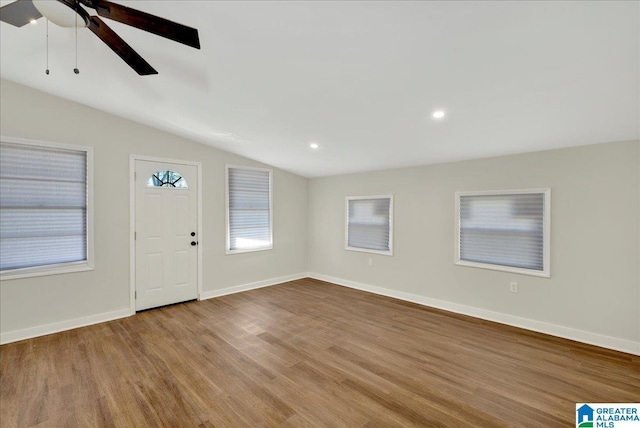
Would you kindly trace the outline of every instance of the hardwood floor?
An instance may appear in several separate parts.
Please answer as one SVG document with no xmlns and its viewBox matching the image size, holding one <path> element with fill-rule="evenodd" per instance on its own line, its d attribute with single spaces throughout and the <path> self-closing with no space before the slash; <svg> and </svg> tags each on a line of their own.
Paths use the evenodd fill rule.
<svg viewBox="0 0 640 428">
<path fill-rule="evenodd" d="M 640 402 L 640 357 L 629 355 L 382 297 L 310 279 L 305 279 L 239 294 L 156 309 L 129 318 L 1 346 L 1 427 L 70 427 L 217 426 L 354 427 L 365 426 L 488 427 L 515 426 L 548 427 L 575 426 L 575 402 Z"/>
</svg>

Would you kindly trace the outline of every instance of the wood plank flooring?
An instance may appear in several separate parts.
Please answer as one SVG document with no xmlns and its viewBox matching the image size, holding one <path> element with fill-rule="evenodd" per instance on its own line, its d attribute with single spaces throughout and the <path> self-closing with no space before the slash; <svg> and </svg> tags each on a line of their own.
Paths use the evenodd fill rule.
<svg viewBox="0 0 640 428">
<path fill-rule="evenodd" d="M 640 402 L 640 357 L 629 355 L 382 297 L 310 279 L 305 279 L 239 294 L 156 309 L 129 318 L 1 346 L 0 425 L 4 427 L 129 427 L 160 426 L 191 427 L 314 427 L 413 426 L 432 427 L 575 426 L 575 402 Z"/>
</svg>

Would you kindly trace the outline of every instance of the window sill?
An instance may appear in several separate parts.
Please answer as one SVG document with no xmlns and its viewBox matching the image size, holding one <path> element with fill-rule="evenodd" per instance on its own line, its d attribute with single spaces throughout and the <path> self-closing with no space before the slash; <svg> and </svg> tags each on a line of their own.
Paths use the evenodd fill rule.
<svg viewBox="0 0 640 428">
<path fill-rule="evenodd" d="M 493 270 L 525 275 L 541 277 L 550 278 L 550 273 L 548 269 L 544 271 L 540 271 L 529 269 L 512 267 L 485 263 L 472 262 L 461 260 L 457 260 L 453 263 L 460 266 L 470 267 Z"/>
<path fill-rule="evenodd" d="M 226 251 L 226 255 L 240 254 L 245 253 L 257 252 L 262 251 L 268 251 L 273 249 L 273 245 L 268 247 L 259 248 L 253 249 L 247 249 L 231 250 L 227 249 Z"/>
<path fill-rule="evenodd" d="M 369 253 L 383 255 L 389 256 L 393 256 L 393 252 L 391 251 L 374 250 L 370 249 L 354 247 L 347 247 L 349 246 L 345 247 L 345 250 L 359 252 Z"/>
<path fill-rule="evenodd" d="M 70 273 L 95 270 L 91 263 L 84 261 L 83 262 L 65 263 L 65 264 L 42 266 L 19 269 L 8 270 L 0 273 L 0 281 L 10 280 L 33 277 L 45 276 Z"/>
</svg>

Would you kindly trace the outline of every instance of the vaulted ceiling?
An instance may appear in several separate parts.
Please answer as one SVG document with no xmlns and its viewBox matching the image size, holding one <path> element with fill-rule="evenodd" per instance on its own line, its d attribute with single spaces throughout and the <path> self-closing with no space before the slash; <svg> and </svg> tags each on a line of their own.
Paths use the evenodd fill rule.
<svg viewBox="0 0 640 428">
<path fill-rule="evenodd" d="M 78 67 L 81 73 L 75 75 L 75 31 L 49 25 L 49 76 L 46 72 L 46 22 L 19 28 L 0 22 L 0 71 L 1 77 L 309 177 L 408 166 L 596 143 L 640 138 L 640 7 L 635 1 L 515 2 L 289 1 L 155 1 L 119 2 L 199 29 L 202 47 L 199 51 L 115 22 L 108 24 L 159 71 L 159 75 L 140 77 L 86 28 L 78 31 Z M 436 109 L 446 113 L 439 121 L 431 117 Z M 314 141 L 320 146 L 315 151 L 308 146 Z"/>
</svg>

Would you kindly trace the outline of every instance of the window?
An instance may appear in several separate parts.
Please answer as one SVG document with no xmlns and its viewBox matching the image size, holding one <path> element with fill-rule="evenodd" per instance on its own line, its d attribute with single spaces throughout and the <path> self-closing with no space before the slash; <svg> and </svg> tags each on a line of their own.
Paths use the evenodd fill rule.
<svg viewBox="0 0 640 428">
<path fill-rule="evenodd" d="M 91 191 L 92 153 L 90 148 L 14 140 L 3 137 L 0 146 L 0 271 L 3 279 L 92 269 L 92 253 L 91 236 L 92 232 Z"/>
<path fill-rule="evenodd" d="M 345 246 L 347 250 L 361 251 L 388 255 L 392 255 L 392 228 L 393 198 L 390 194 L 384 196 L 346 197 L 346 204 Z"/>
<path fill-rule="evenodd" d="M 147 183 L 147 187 L 160 187 L 179 188 L 188 189 L 188 185 L 186 181 L 180 174 L 173 171 L 168 170 L 164 170 L 155 172 L 152 176 L 148 178 Z"/>
<path fill-rule="evenodd" d="M 546 277 L 550 276 L 549 246 L 550 238 L 550 189 L 535 189 L 537 190 L 462 192 L 456 192 L 456 264 Z"/>
<path fill-rule="evenodd" d="M 272 189 L 271 178 L 272 174 L 271 170 L 255 168 L 227 166 L 227 245 L 226 250 L 227 254 L 272 249 L 272 212 L 271 193 Z"/>
</svg>

